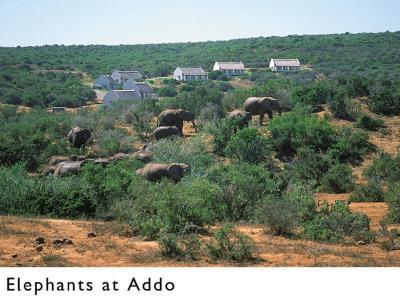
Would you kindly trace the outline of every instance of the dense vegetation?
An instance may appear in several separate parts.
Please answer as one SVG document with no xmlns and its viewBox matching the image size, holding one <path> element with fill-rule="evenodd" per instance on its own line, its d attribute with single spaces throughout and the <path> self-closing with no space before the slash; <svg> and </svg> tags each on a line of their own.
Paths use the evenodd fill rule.
<svg viewBox="0 0 400 300">
<path fill-rule="evenodd" d="M 351 201 L 387 201 L 390 209 L 386 217 L 389 222 L 400 222 L 399 184 L 400 158 L 381 154 L 365 172 L 367 185 L 356 185 L 351 168 L 360 164 L 368 153 L 376 150 L 368 141 L 368 134 L 385 126 L 382 120 L 361 109 L 363 103 L 373 112 L 390 115 L 400 113 L 397 45 L 400 39 L 397 33 L 259 38 L 220 42 L 131 46 L 54 46 L 0 49 L 1 66 L 0 102 L 38 106 L 33 111 L 21 112 L 11 105 L 0 105 L 0 214 L 47 215 L 55 217 L 113 219 L 129 225 L 132 233 L 159 240 L 163 256 L 195 260 L 201 250 L 214 260 L 251 261 L 253 245 L 247 237 L 235 231 L 231 222 L 261 223 L 269 233 L 280 235 L 292 235 L 309 239 L 337 242 L 347 238 L 369 242 L 372 238 L 367 217 L 350 211 L 346 203 L 317 206 L 313 197 L 315 191 L 334 193 L 352 192 Z M 181 84 L 171 79 L 164 79 L 158 91 L 162 96 L 159 101 L 121 102 L 108 109 L 51 115 L 39 107 L 50 105 L 78 106 L 93 98 L 93 92 L 82 85 L 82 78 L 75 70 L 89 72 L 92 76 L 118 68 L 134 68 L 145 72 L 146 76 L 163 75 L 172 71 L 176 64 L 210 66 L 215 59 L 240 60 L 254 68 L 240 78 L 255 83 L 248 87 L 239 87 L 219 73 L 212 74 L 210 81 Z M 51 155 L 77 154 L 92 158 L 111 156 L 119 152 L 128 153 L 138 149 L 144 143 L 154 154 L 154 162 L 167 163 L 177 162 L 191 165 L 191 174 L 176 184 L 166 179 L 156 183 L 148 182 L 134 172 L 144 164 L 135 160 L 116 161 L 104 166 L 87 161 L 79 174 L 64 177 L 38 176 Z M 254 119 L 248 128 L 239 129 L 237 121 L 225 117 L 228 111 L 242 107 L 246 97 L 265 95 L 276 97 L 285 111 L 281 116 L 268 121 L 268 125 L 259 126 Z M 154 140 L 155 117 L 165 108 L 182 108 L 195 112 L 198 132 L 191 136 Z M 299 57 L 303 63 L 312 64 L 313 69 L 293 74 L 275 74 L 263 68 L 271 56 Z M 90 129 L 94 135 L 87 148 L 78 150 L 71 147 L 66 138 L 68 131 L 75 125 Z M 210 225 L 227 223 L 217 231 L 204 249 L 199 246 L 198 234 L 210 230 Z M 333 125 L 331 117 L 349 120 L 356 126 L 340 128 Z M 327 106 L 333 117 L 315 114 Z M 43 72 L 44 69 L 56 69 L 64 72 Z"/>
</svg>

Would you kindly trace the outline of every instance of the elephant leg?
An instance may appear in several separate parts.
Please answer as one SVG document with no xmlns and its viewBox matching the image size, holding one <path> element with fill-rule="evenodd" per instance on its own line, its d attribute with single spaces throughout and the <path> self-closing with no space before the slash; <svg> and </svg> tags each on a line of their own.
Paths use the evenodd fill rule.
<svg viewBox="0 0 400 300">
<path fill-rule="evenodd" d="M 178 122 L 177 121 L 176 126 L 182 136 L 183 134 L 183 120 L 182 122 Z"/>
<path fill-rule="evenodd" d="M 273 119 L 273 115 L 272 111 L 269 111 L 268 113 L 267 111 L 269 119 Z"/>
<path fill-rule="evenodd" d="M 260 125 L 263 125 L 264 113 L 260 113 L 260 117 L 259 121 Z"/>
</svg>

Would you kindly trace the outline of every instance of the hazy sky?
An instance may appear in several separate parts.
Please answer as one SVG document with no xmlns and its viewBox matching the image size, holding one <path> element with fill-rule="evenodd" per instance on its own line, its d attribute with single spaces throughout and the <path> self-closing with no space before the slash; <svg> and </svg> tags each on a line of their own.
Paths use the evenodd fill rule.
<svg viewBox="0 0 400 300">
<path fill-rule="evenodd" d="M 52 44 L 126 44 L 218 40 L 235 38 L 279 35 L 354 32 L 375 32 L 400 30 L 400 0 L 248 0 L 116 0 L 0 0 L 0 46 L 18 46 Z"/>
</svg>

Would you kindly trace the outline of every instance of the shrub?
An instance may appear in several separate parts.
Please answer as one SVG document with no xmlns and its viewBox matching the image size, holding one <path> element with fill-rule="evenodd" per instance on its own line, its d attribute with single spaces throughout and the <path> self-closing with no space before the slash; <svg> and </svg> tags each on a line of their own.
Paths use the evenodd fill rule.
<svg viewBox="0 0 400 300">
<path fill-rule="evenodd" d="M 400 88 L 388 87 L 381 87 L 373 89 L 373 90 L 369 99 L 368 102 L 369 109 L 373 112 L 380 114 L 389 115 L 396 115 L 400 114 Z"/>
<path fill-rule="evenodd" d="M 358 131 L 354 131 L 350 128 L 345 128 L 340 130 L 336 138 L 335 142 L 329 150 L 328 153 L 332 160 L 338 162 L 342 163 L 346 163 L 359 164 L 362 160 L 362 156 L 374 150 L 373 145 L 368 142 L 368 135 L 366 132 Z"/>
<path fill-rule="evenodd" d="M 184 163 L 191 166 L 192 176 L 199 176 L 205 174 L 214 161 L 214 157 L 207 152 L 203 136 L 199 135 L 186 141 L 184 139 L 177 137 L 165 139 L 162 139 L 152 144 L 149 149 L 154 152 L 154 161 L 162 163 L 171 163 L 175 162 Z"/>
<path fill-rule="evenodd" d="M 212 240 L 206 245 L 207 252 L 211 259 L 215 260 L 222 259 L 237 262 L 243 262 L 250 261 L 255 259 L 254 255 L 255 247 L 252 241 L 249 237 L 245 235 L 240 233 L 234 229 L 233 225 L 229 224 L 225 224 L 213 234 Z"/>
<path fill-rule="evenodd" d="M 348 192 L 352 190 L 354 186 L 354 179 L 352 174 L 352 170 L 350 166 L 342 164 L 332 166 L 328 171 L 323 177 L 321 181 L 321 190 L 326 192 L 335 193 L 341 193 Z"/>
<path fill-rule="evenodd" d="M 388 188 L 388 191 L 386 195 L 386 200 L 389 209 L 387 215 L 387 219 L 391 222 L 396 223 L 400 223 L 400 185 L 397 181 L 396 183 L 391 183 Z"/>
<path fill-rule="evenodd" d="M 278 118 L 275 118 L 270 121 L 268 126 L 271 133 L 272 143 L 277 152 L 280 157 L 294 156 L 298 148 L 303 147 L 309 147 L 317 152 L 325 152 L 334 143 L 335 133 L 335 129 L 331 126 L 327 120 L 318 118 L 317 116 L 310 116 L 294 112 L 287 113 Z"/>
<path fill-rule="evenodd" d="M 166 85 L 168 86 L 163 86 L 158 89 L 157 92 L 158 96 L 163 97 L 174 97 L 178 95 L 178 93 L 175 87 L 170 85 Z"/>
<path fill-rule="evenodd" d="M 374 159 L 371 165 L 364 171 L 364 175 L 367 179 L 372 180 L 378 180 L 383 181 L 387 183 L 392 183 L 397 182 L 400 177 L 400 155 L 395 156 L 397 157 L 392 158 L 389 154 L 381 152 L 378 157 Z"/>
<path fill-rule="evenodd" d="M 333 97 L 332 96 L 329 102 L 329 107 L 334 116 L 341 119 L 346 119 L 351 120 L 355 119 L 356 116 L 360 109 L 356 102 L 350 99 L 348 95 L 346 90 L 342 88 L 337 90 Z"/>
<path fill-rule="evenodd" d="M 312 240 L 329 241 L 337 242 L 342 240 L 346 237 L 350 237 L 355 241 L 370 241 L 371 235 L 369 228 L 370 223 L 369 218 L 365 215 L 351 212 L 347 205 L 343 202 L 337 201 L 331 208 L 326 203 L 321 210 L 315 215 L 313 219 L 304 225 L 304 236 Z"/>
<path fill-rule="evenodd" d="M 161 236 L 158 240 L 161 253 L 164 257 L 182 259 L 186 259 L 195 260 L 199 257 L 201 249 L 201 243 L 197 236 L 193 234 L 187 235 L 183 235 L 168 234 Z"/>
<path fill-rule="evenodd" d="M 384 123 L 382 119 L 376 119 L 370 116 L 363 114 L 362 114 L 357 118 L 356 125 L 354 126 L 361 128 L 373 131 L 377 131 L 380 128 L 384 127 Z"/>
<path fill-rule="evenodd" d="M 214 153 L 223 156 L 225 153 L 225 149 L 231 137 L 234 133 L 235 129 L 237 126 L 237 120 L 225 118 L 208 124 L 207 125 L 204 130 L 207 133 L 211 134 L 213 137 L 213 146 L 214 144 L 213 151 Z"/>
<path fill-rule="evenodd" d="M 276 183 L 273 179 L 273 176 L 261 166 L 253 165 L 245 163 L 224 166 L 219 166 L 211 170 L 207 178 L 212 182 L 216 183 L 224 192 L 220 199 L 226 206 L 225 219 L 233 221 L 245 220 L 247 221 L 255 219 L 255 210 L 259 207 L 262 202 L 262 199 L 268 195 L 273 195 L 278 193 L 278 188 Z"/>
<path fill-rule="evenodd" d="M 294 104 L 299 104 L 304 105 L 311 106 L 315 108 L 322 104 L 326 103 L 331 97 L 332 93 L 332 89 L 328 81 L 324 80 L 322 81 L 318 81 L 306 86 L 300 86 L 294 89 L 291 95 L 291 106 L 293 107 Z"/>
<path fill-rule="evenodd" d="M 355 190 L 354 190 L 350 196 L 350 201 L 355 202 L 379 202 L 384 201 L 385 195 L 382 185 L 382 181 L 375 179 L 368 181 L 367 185 L 356 186 Z"/>
<path fill-rule="evenodd" d="M 244 128 L 231 136 L 231 137 L 227 144 L 225 151 L 226 156 L 232 158 L 242 161 L 252 163 L 258 163 L 262 162 L 269 156 L 271 151 L 269 145 L 268 140 L 258 133 L 257 129 L 251 128 Z"/>
<path fill-rule="evenodd" d="M 223 203 L 219 200 L 222 196 L 222 192 L 219 187 L 203 178 L 182 181 L 175 185 L 168 180 L 164 180 L 159 183 L 153 183 L 145 182 L 141 179 L 133 181 L 130 186 L 128 200 L 122 210 L 128 224 L 135 229 L 141 234 L 153 239 L 158 237 L 162 234 L 173 233 L 182 233 L 186 224 L 193 224 L 201 227 L 209 224 L 213 224 L 217 221 L 224 210 Z M 129 214 L 126 214 L 125 210 L 129 210 Z"/>
<path fill-rule="evenodd" d="M 219 106 L 215 104 L 210 102 L 211 103 L 207 103 L 200 111 L 200 115 L 199 113 L 198 119 L 204 122 L 211 122 L 216 121 L 222 118 L 224 114 L 222 108 Z"/>
<path fill-rule="evenodd" d="M 303 222 L 311 218 L 314 212 L 315 203 L 314 205 L 312 190 L 307 185 L 298 183 L 290 186 L 288 188 L 282 196 L 272 196 L 268 195 L 264 200 L 263 204 L 258 212 L 258 218 L 261 223 L 267 227 L 268 231 L 276 235 L 291 235 L 297 227 Z"/>
</svg>

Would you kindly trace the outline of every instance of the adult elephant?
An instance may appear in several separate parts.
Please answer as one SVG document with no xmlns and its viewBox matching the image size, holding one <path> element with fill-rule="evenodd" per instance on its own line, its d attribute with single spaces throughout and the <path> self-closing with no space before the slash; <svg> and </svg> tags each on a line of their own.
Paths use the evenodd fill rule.
<svg viewBox="0 0 400 300">
<path fill-rule="evenodd" d="M 148 180 L 154 182 L 159 181 L 163 178 L 167 178 L 172 179 L 176 183 L 180 181 L 185 174 L 190 174 L 191 169 L 188 165 L 181 163 L 162 164 L 158 163 L 149 163 L 144 166 L 136 171 L 137 174 L 142 176 Z"/>
<path fill-rule="evenodd" d="M 163 111 L 159 114 L 158 119 L 159 123 L 158 126 L 176 126 L 181 134 L 183 134 L 183 122 L 185 121 L 189 122 L 193 122 L 192 123 L 196 131 L 195 118 L 195 114 L 192 112 L 186 110 L 180 109 L 168 109 Z"/>
<path fill-rule="evenodd" d="M 252 114 L 246 111 L 236 110 L 233 111 L 229 113 L 229 118 L 237 120 L 238 122 L 239 129 L 241 129 L 244 127 L 248 127 L 248 123 L 252 118 Z"/>
<path fill-rule="evenodd" d="M 156 128 L 153 133 L 156 140 L 176 135 L 181 135 L 181 133 L 177 127 L 173 126 L 160 126 Z"/>
<path fill-rule="evenodd" d="M 244 105 L 245 111 L 250 113 L 252 115 L 259 115 L 260 117 L 260 124 L 261 126 L 264 118 L 264 114 L 267 113 L 270 120 L 271 119 L 273 118 L 273 111 L 278 111 L 280 117 L 281 113 L 281 107 L 277 100 L 271 97 L 250 97 L 245 101 Z"/>
<path fill-rule="evenodd" d="M 91 132 L 87 129 L 83 129 L 79 127 L 74 127 L 76 128 L 71 129 L 68 134 L 68 139 L 71 144 L 75 147 L 77 148 L 84 147 L 86 143 L 90 138 L 91 136 Z"/>
<path fill-rule="evenodd" d="M 56 165 L 54 172 L 54 176 L 65 176 L 79 173 L 81 169 L 81 167 L 85 162 L 87 160 L 82 160 L 84 161 L 72 162 L 62 162 Z"/>
</svg>

